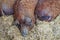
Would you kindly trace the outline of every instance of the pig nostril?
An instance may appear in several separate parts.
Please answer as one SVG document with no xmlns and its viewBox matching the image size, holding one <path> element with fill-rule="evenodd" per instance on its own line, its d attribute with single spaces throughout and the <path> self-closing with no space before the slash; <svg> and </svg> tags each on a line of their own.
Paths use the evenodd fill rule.
<svg viewBox="0 0 60 40">
<path fill-rule="evenodd" d="M 40 19 L 43 20 L 48 20 L 52 17 L 48 16 L 41 16 Z"/>
<path fill-rule="evenodd" d="M 29 26 L 32 26 L 33 22 L 32 24 L 32 19 L 29 17 L 25 17 L 25 24 Z"/>
<path fill-rule="evenodd" d="M 30 17 L 25 17 L 25 21 L 28 23 L 30 23 L 32 21 Z"/>
<path fill-rule="evenodd" d="M 24 36 L 25 37 L 28 33 L 28 29 L 26 28 L 22 30 L 21 31 L 22 36 Z"/>
</svg>

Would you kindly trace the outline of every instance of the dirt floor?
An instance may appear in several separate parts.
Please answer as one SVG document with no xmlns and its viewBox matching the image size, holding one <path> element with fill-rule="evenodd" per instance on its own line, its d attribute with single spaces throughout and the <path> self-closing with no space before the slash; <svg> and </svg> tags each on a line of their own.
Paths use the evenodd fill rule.
<svg viewBox="0 0 60 40">
<path fill-rule="evenodd" d="M 35 26 L 34 27 L 29 33 L 26 37 L 23 37 L 18 29 L 15 25 L 11 25 L 13 21 L 13 19 L 12 15 L 10 16 L 4 16 L 0 17 L 0 40 L 60 40 L 60 15 L 54 20 L 50 22 L 41 21 L 37 20 L 37 25 Z"/>
</svg>

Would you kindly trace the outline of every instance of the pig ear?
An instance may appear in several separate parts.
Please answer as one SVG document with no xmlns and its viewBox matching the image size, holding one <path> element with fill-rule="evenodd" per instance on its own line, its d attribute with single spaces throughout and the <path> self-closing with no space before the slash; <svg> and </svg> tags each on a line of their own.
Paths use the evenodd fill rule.
<svg viewBox="0 0 60 40">
<path fill-rule="evenodd" d="M 15 22 L 12 23 L 12 25 L 16 25 L 16 26 L 20 25 L 18 20 L 17 19 L 13 21 Z"/>
</svg>

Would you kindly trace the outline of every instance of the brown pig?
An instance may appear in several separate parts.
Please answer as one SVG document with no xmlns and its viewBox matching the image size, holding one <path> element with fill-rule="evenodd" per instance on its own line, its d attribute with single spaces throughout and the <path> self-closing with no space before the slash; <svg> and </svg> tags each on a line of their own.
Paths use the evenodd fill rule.
<svg viewBox="0 0 60 40">
<path fill-rule="evenodd" d="M 60 13 L 60 0 L 39 0 L 35 9 L 35 14 L 37 15 L 38 19 L 42 20 L 43 22 L 43 20 L 46 21 L 50 21 L 56 18 Z"/>
<path fill-rule="evenodd" d="M 3 11 L 5 15 L 9 15 L 13 14 L 13 6 L 16 0 L 3 0 L 1 1 L 2 3 L 2 11 Z"/>
<path fill-rule="evenodd" d="M 36 5 L 38 0 L 17 0 L 14 6 L 14 17 L 15 23 L 20 25 L 19 28 L 22 35 L 25 36 L 29 33 L 27 32 L 30 31 L 33 27 L 35 22 L 34 11 Z"/>
</svg>

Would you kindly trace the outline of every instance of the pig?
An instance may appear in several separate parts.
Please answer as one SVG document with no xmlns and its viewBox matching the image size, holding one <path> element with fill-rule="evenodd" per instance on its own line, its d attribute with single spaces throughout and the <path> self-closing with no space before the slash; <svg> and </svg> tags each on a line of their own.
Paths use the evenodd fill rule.
<svg viewBox="0 0 60 40">
<path fill-rule="evenodd" d="M 30 30 L 34 27 L 35 21 L 34 11 L 38 0 L 17 0 L 14 5 L 13 7 L 14 11 L 13 18 L 14 16 L 15 25 L 19 24 L 17 25 L 19 25 L 18 28 L 19 28 L 22 35 L 22 36 L 26 36 Z"/>
<path fill-rule="evenodd" d="M 16 0 L 2 0 L 1 3 L 2 1 L 1 7 L 2 5 L 2 11 L 3 11 L 5 15 L 12 15 L 13 13 L 13 6 Z"/>
<path fill-rule="evenodd" d="M 35 9 L 35 15 L 37 15 L 37 18 L 42 21 L 49 21 L 47 22 L 54 20 L 60 13 L 60 0 L 39 0 Z"/>
</svg>

